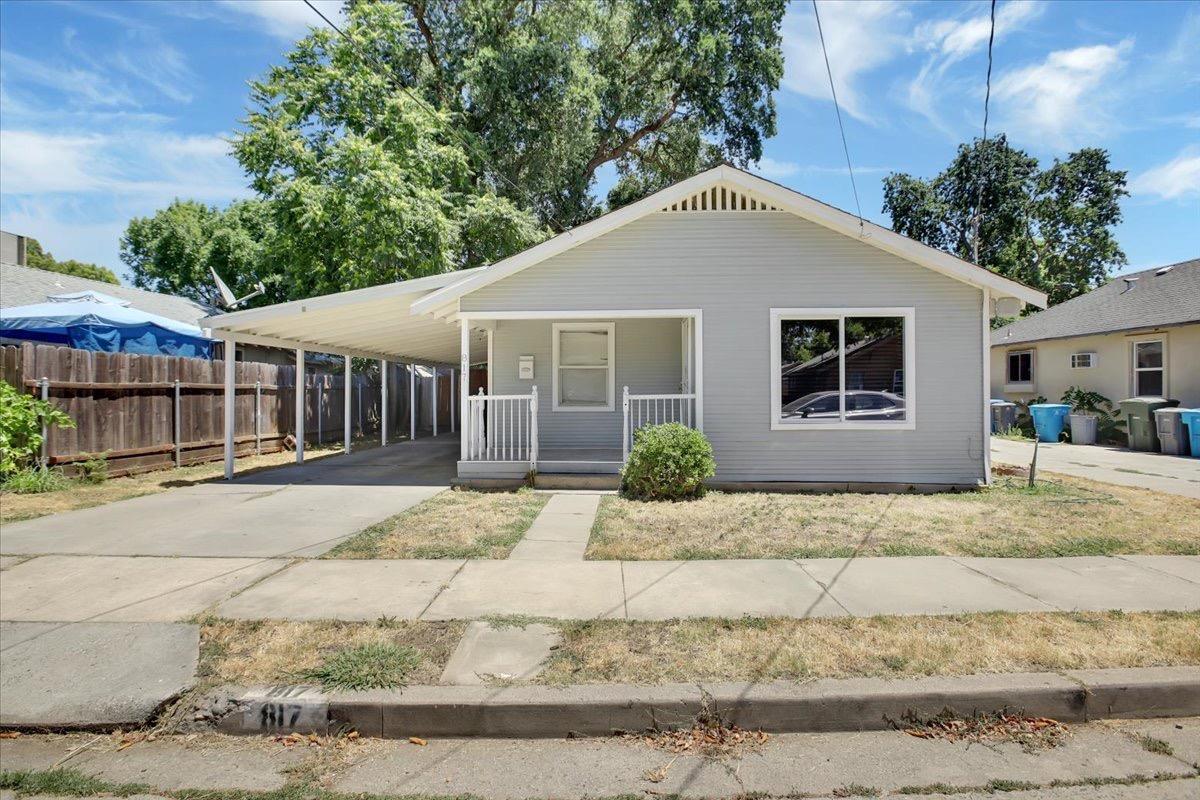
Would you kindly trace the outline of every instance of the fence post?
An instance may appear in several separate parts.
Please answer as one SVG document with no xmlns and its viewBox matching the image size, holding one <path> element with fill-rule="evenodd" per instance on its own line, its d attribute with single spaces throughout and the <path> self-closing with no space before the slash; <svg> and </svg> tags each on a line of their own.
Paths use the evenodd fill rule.
<svg viewBox="0 0 1200 800">
<path fill-rule="evenodd" d="M 531 416 L 530 423 L 530 454 L 531 470 L 536 471 L 538 456 L 538 395 L 537 386 L 531 387 L 530 412 Z"/>
<path fill-rule="evenodd" d="M 49 426 L 46 420 L 46 416 L 42 414 L 40 459 L 43 470 L 48 466 L 49 450 L 48 444 Z M 43 376 L 40 381 L 40 399 L 44 402 L 48 402 L 49 394 L 49 381 L 48 377 Z"/>
<path fill-rule="evenodd" d="M 176 469 L 181 468 L 181 454 L 182 440 L 181 417 L 181 380 L 175 379 L 174 386 L 173 425 L 174 460 Z"/>
<path fill-rule="evenodd" d="M 622 406 L 623 412 L 622 447 L 622 460 L 626 462 L 629 452 L 630 424 L 630 417 L 629 394 L 628 386 L 623 386 L 623 395 Z"/>
<path fill-rule="evenodd" d="M 256 455 L 261 455 L 261 427 L 260 423 L 261 403 L 261 380 L 257 380 L 255 384 L 254 432 L 255 436 L 255 445 Z"/>
</svg>

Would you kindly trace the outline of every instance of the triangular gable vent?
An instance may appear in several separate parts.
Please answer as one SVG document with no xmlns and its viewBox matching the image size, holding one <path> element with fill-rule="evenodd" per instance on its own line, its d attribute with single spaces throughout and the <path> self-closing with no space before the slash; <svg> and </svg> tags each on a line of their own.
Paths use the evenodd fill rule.
<svg viewBox="0 0 1200 800">
<path fill-rule="evenodd" d="M 717 184 L 689 196 L 681 201 L 665 206 L 661 210 L 665 212 L 722 211 L 728 212 L 739 211 L 781 211 L 778 207 L 754 195 L 737 188 L 721 184 Z"/>
</svg>

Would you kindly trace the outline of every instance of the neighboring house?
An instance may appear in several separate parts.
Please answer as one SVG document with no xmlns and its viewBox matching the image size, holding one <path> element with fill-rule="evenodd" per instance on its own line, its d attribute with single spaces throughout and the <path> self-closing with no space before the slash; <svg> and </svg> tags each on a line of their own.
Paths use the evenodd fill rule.
<svg viewBox="0 0 1200 800">
<path fill-rule="evenodd" d="M 1056 403 L 1072 385 L 1098 392 L 1114 402 L 1133 396 L 1162 396 L 1179 400 L 1183 407 L 1200 407 L 1200 259 L 1196 259 L 1121 276 L 1090 292 L 1000 328 L 992 332 L 992 396 L 1020 402 L 1041 396 Z"/>
<path fill-rule="evenodd" d="M 130 287 L 44 270 L 7 262 L 0 262 L 0 309 L 44 303 L 51 297 L 83 292 L 93 292 L 118 299 L 133 309 L 191 325 L 198 325 L 202 319 L 216 312 L 215 308 L 187 298 Z M 253 347 L 238 351 L 243 360 L 268 363 L 291 364 L 291 355 L 272 348 Z M 17 239 L 25 238 L 5 233 L 6 248 L 10 243 L 15 252 Z M 12 344 L 17 340 L 9 340 L 4 343 Z"/>
<path fill-rule="evenodd" d="M 456 397 L 461 437 L 459 477 L 521 477 L 527 472 L 609 473 L 618 471 L 633 430 L 645 423 L 677 421 L 703 430 L 714 446 L 718 485 L 798 485 L 966 486 L 988 481 L 988 356 L 991 311 L 998 299 L 1046 306 L 1042 293 L 731 166 L 723 164 L 487 267 L 218 316 L 206 321 L 215 335 L 238 341 L 453 367 L 460 372 L 486 364 L 488 394 Z M 789 410 L 791 375 L 820 374 L 815 386 L 836 398 L 833 413 L 807 417 Z M 890 415 L 855 416 L 845 401 L 857 386 L 897 398 Z M 821 370 L 786 362 L 799 343 L 807 353 L 820 352 Z"/>
<path fill-rule="evenodd" d="M 0 231 L 0 263 L 13 264 L 24 266 L 27 262 L 27 237 L 5 231 Z"/>
</svg>

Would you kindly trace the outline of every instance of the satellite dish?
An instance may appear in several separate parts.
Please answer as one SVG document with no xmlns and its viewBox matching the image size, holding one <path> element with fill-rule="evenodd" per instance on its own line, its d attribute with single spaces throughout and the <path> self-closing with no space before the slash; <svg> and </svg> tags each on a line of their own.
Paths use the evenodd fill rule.
<svg viewBox="0 0 1200 800">
<path fill-rule="evenodd" d="M 226 309 L 234 309 L 239 305 L 255 297 L 265 294 L 265 285 L 260 281 L 255 284 L 255 291 L 241 298 L 236 298 L 234 294 L 229 288 L 221 279 L 214 269 L 210 265 L 210 272 L 220 295 L 222 304 Z"/>
</svg>

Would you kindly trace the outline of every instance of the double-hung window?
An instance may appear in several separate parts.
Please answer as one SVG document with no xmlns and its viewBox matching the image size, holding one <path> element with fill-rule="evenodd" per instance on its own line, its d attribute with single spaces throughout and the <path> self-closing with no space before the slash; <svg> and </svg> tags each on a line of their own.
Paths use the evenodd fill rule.
<svg viewBox="0 0 1200 800">
<path fill-rule="evenodd" d="M 1152 397 L 1165 396 L 1164 340 L 1136 341 L 1133 346 L 1133 383 L 1135 396 Z"/>
<path fill-rule="evenodd" d="M 913 308 L 872 308 L 816 309 L 790 308 L 770 310 L 771 362 L 771 428 L 777 430 L 827 428 L 866 429 L 915 429 L 915 314 Z"/>
<path fill-rule="evenodd" d="M 615 348 L 614 323 L 573 322 L 552 324 L 553 384 L 553 410 L 558 411 L 614 411 L 615 382 L 614 365 Z"/>
</svg>

